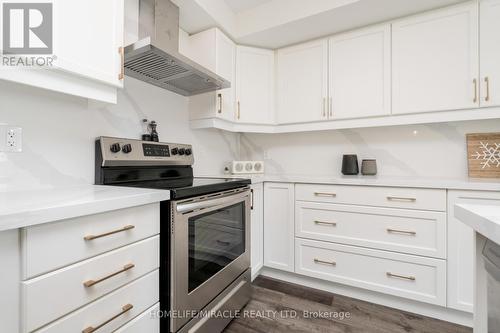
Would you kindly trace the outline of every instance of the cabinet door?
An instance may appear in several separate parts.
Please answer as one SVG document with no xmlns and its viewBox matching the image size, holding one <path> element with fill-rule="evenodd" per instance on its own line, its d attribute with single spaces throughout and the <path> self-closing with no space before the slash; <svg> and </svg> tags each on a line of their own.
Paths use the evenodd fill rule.
<svg viewBox="0 0 500 333">
<path fill-rule="evenodd" d="M 216 73 L 231 82 L 231 87 L 223 90 L 217 91 L 217 99 L 216 116 L 223 119 L 233 121 L 234 117 L 235 103 L 234 104 L 235 94 L 235 81 L 236 77 L 235 73 L 236 49 L 236 45 L 228 37 L 223 34 L 220 30 L 216 29 Z"/>
<path fill-rule="evenodd" d="M 123 46 L 124 26 L 124 0 L 110 0 L 106 1 L 96 0 L 78 1 L 56 0 L 54 4 L 54 54 L 57 58 L 55 64 L 58 68 L 68 72 L 119 87 L 123 87 L 123 81 L 119 76 L 122 64 L 119 48 Z"/>
<path fill-rule="evenodd" d="M 269 267 L 291 272 L 294 272 L 294 184 L 284 183 L 265 183 L 264 190 L 264 195 L 265 199 L 264 206 L 264 265 Z"/>
<path fill-rule="evenodd" d="M 401 114 L 473 108 L 479 105 L 478 90 L 477 21 L 477 7 L 470 2 L 465 5 L 460 5 L 400 20 L 393 24 L 392 46 L 393 80 L 393 114 Z"/>
<path fill-rule="evenodd" d="M 500 205 L 500 194 L 496 192 L 458 191 L 448 191 L 448 275 L 448 303 L 448 307 L 462 311 L 473 312 L 474 275 L 475 251 L 476 247 L 474 230 L 454 217 L 454 205 L 459 203 L 474 204 L 479 204 Z"/>
<path fill-rule="evenodd" d="M 390 25 L 387 24 L 337 36 L 330 39 L 330 73 L 329 77 L 330 103 L 329 117 L 335 119 L 377 116 L 390 114 L 390 65 Z"/>
<path fill-rule="evenodd" d="M 480 78 L 481 82 L 481 106 L 487 107 L 500 105 L 500 33 L 500 0 L 482 0 L 480 4 L 480 62 L 481 74 Z"/>
<path fill-rule="evenodd" d="M 274 51 L 248 47 L 237 46 L 236 68 L 236 118 L 239 123 L 267 124 L 272 122 L 274 86 Z"/>
<path fill-rule="evenodd" d="M 295 123 L 317 121 L 327 119 L 328 71 L 328 39 L 317 40 L 296 46 L 279 50 L 277 53 L 277 86 L 278 102 L 277 123 Z"/>
<path fill-rule="evenodd" d="M 252 196 L 251 226 L 251 268 L 252 280 L 256 277 L 263 265 L 264 238 L 263 221 L 264 206 L 263 195 L 264 194 L 263 187 L 263 183 L 259 184 L 255 184 L 251 186 Z"/>
</svg>

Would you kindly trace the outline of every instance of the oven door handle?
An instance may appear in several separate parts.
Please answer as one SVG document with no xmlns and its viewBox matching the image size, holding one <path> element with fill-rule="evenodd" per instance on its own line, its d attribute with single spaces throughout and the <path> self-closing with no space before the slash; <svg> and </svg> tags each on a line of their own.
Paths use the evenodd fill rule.
<svg viewBox="0 0 500 333">
<path fill-rule="evenodd" d="M 178 203 L 176 205 L 176 209 L 178 213 L 183 214 L 190 212 L 208 209 L 223 205 L 229 205 L 238 203 L 245 200 L 245 198 L 249 196 L 249 190 L 244 192 L 240 193 L 223 197 L 194 202 Z"/>
</svg>

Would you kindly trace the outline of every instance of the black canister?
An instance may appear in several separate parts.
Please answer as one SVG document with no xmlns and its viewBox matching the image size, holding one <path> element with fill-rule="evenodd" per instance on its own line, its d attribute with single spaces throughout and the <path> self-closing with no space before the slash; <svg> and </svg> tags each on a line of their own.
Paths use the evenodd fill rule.
<svg viewBox="0 0 500 333">
<path fill-rule="evenodd" d="M 343 155 L 342 164 L 342 174 L 345 175 L 356 175 L 359 173 L 359 169 L 357 155 L 353 154 L 348 154 L 350 155 Z"/>
</svg>

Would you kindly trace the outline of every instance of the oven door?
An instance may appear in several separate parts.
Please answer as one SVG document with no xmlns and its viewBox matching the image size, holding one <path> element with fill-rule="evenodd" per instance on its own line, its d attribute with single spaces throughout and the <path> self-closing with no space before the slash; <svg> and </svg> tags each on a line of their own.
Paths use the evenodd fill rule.
<svg viewBox="0 0 500 333">
<path fill-rule="evenodd" d="M 188 315 L 183 314 L 201 310 L 243 273 L 250 267 L 250 190 L 246 188 L 234 190 L 171 203 L 172 207 L 172 234 L 171 253 L 172 272 L 171 309 L 179 313 L 171 319 L 171 329 L 174 333 L 192 318 Z"/>
</svg>

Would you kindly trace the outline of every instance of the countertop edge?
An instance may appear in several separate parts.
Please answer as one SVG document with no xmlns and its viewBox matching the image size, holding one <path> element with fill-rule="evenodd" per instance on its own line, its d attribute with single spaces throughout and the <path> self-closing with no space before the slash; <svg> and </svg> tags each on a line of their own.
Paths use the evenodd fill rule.
<svg viewBox="0 0 500 333">
<path fill-rule="evenodd" d="M 159 192 L 141 193 L 129 195 L 124 194 L 113 198 L 101 199 L 97 200 L 58 206 L 35 209 L 23 212 L 2 215 L 0 223 L 0 232 L 15 229 L 39 225 L 69 219 L 112 211 L 161 202 L 170 199 L 170 191 L 157 191 Z"/>
<path fill-rule="evenodd" d="M 500 244 L 500 225 L 486 216 L 478 213 L 475 210 L 481 205 L 455 204 L 455 217 L 463 223 L 474 229 L 474 231 L 480 234 L 498 244 Z M 491 207 L 493 206 L 483 205 L 487 207 Z M 498 208 L 500 212 L 500 207 L 498 207 Z"/>
</svg>

